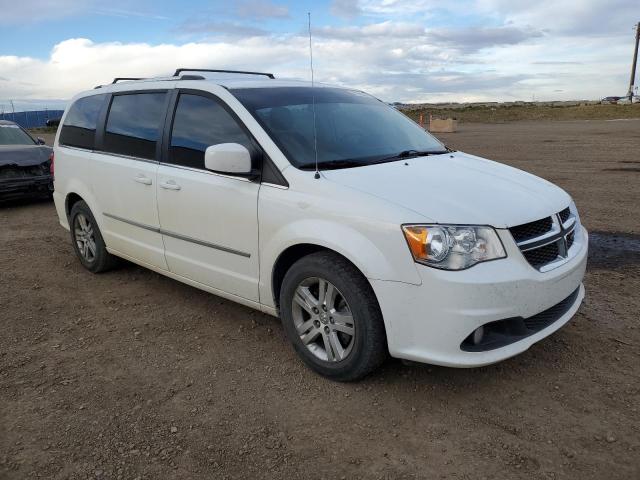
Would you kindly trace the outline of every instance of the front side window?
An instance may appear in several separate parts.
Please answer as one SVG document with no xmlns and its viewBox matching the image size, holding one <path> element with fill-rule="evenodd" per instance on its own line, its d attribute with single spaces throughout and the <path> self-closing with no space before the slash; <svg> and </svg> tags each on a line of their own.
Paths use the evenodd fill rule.
<svg viewBox="0 0 640 480">
<path fill-rule="evenodd" d="M 94 149 L 95 136 L 99 114 L 106 96 L 105 94 L 100 94 L 81 98 L 74 102 L 66 116 L 61 130 L 59 142 L 64 145 L 90 149 Z"/>
<path fill-rule="evenodd" d="M 238 143 L 252 151 L 251 141 L 233 117 L 215 100 L 207 97 L 190 94 L 181 94 L 179 97 L 174 119 L 171 137 L 169 155 L 169 162 L 176 165 L 204 169 L 204 154 L 207 147 L 223 143 Z"/>
<path fill-rule="evenodd" d="M 30 145 L 32 146 L 37 143 L 25 132 L 17 125 L 0 123 L 0 145 Z"/>
<path fill-rule="evenodd" d="M 230 92 L 245 106 L 280 148 L 294 166 L 303 169 L 315 169 L 315 153 L 316 145 L 319 166 L 323 168 L 345 168 L 367 165 L 427 154 L 440 154 L 448 152 L 445 146 L 400 112 L 384 103 L 362 92 L 335 88 L 285 87 L 235 89 Z M 314 122 L 317 130 L 314 136 Z"/>
<path fill-rule="evenodd" d="M 109 152 L 146 159 L 156 159 L 156 145 L 160 138 L 165 115 L 165 92 L 155 92 L 153 93 L 140 93 L 115 95 L 112 100 L 106 124 L 104 143 L 104 150 Z"/>
</svg>

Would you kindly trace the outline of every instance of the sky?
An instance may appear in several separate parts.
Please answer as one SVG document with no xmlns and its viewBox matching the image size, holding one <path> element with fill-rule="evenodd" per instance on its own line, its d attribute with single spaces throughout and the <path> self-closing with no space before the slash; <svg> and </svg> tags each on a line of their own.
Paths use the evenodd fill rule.
<svg viewBox="0 0 640 480">
<path fill-rule="evenodd" d="M 171 74 L 178 67 L 218 68 L 273 72 L 277 77 L 309 79 L 309 41 L 307 35 L 307 12 L 311 12 L 315 81 L 360 88 L 388 102 L 509 101 L 594 99 L 627 93 L 634 42 L 634 24 L 640 20 L 639 0 L 337 0 L 314 1 L 258 0 L 219 1 L 117 0 L 0 0 L 0 110 L 10 110 L 9 100 L 13 100 L 16 110 L 61 107 L 75 94 L 121 76 L 145 77 Z"/>
</svg>

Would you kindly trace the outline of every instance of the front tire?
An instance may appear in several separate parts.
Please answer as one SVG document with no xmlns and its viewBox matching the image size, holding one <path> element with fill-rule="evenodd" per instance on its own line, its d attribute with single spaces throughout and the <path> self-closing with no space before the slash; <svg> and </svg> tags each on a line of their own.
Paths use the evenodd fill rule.
<svg viewBox="0 0 640 480">
<path fill-rule="evenodd" d="M 339 381 L 354 381 L 362 378 L 380 366 L 387 356 L 386 334 L 380 308 L 371 286 L 358 269 L 345 259 L 334 252 L 318 252 L 302 258 L 290 267 L 284 278 L 280 296 L 280 311 L 285 333 L 300 357 L 311 369 L 331 379 Z"/>
<path fill-rule="evenodd" d="M 69 217 L 69 223 L 72 243 L 77 256 L 83 266 L 88 270 L 94 273 L 98 273 L 106 271 L 113 268 L 117 263 L 117 258 L 108 252 L 97 223 L 92 213 L 87 204 L 83 201 L 77 201 L 72 208 Z"/>
</svg>

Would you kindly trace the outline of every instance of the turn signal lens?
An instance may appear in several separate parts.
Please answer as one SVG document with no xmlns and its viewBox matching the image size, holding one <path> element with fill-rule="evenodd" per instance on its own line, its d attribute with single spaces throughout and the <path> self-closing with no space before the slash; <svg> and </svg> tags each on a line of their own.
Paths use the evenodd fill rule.
<svg viewBox="0 0 640 480">
<path fill-rule="evenodd" d="M 426 227 L 419 227 L 409 226 L 404 228 L 404 233 L 414 258 L 422 258 L 426 259 L 427 231 Z"/>
</svg>

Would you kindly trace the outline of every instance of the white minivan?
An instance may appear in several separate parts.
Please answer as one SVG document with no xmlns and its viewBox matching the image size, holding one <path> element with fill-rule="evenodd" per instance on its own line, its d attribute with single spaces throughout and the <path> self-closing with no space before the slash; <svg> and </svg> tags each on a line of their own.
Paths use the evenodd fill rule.
<svg viewBox="0 0 640 480">
<path fill-rule="evenodd" d="M 514 168 L 450 149 L 394 108 L 361 91 L 273 78 L 272 74 L 179 69 L 172 77 L 115 82 L 75 96 L 64 115 L 55 142 L 55 204 L 61 225 L 70 230 L 72 243 L 82 265 L 94 273 L 109 269 L 118 256 L 193 286 L 282 318 L 285 333 L 301 358 L 311 369 L 335 380 L 355 380 L 374 370 L 387 356 L 453 367 L 472 367 L 495 363 L 524 351 L 568 322 L 583 301 L 588 238 L 571 197 L 558 186 Z"/>
</svg>

